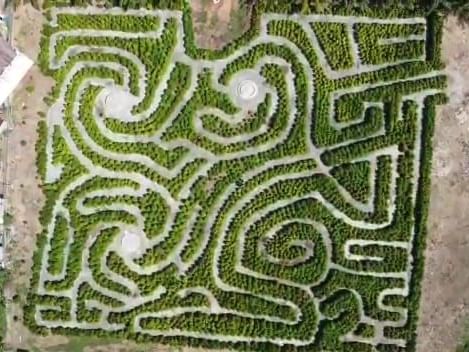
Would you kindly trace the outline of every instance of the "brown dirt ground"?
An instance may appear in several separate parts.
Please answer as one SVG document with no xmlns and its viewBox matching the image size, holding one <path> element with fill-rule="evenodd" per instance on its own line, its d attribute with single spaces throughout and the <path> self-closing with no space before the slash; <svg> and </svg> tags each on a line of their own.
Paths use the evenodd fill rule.
<svg viewBox="0 0 469 352">
<path fill-rule="evenodd" d="M 43 76 L 40 72 L 38 67 L 34 66 L 23 80 L 22 85 L 16 90 L 13 102 L 14 110 L 14 121 L 13 128 L 8 135 L 8 167 L 9 181 L 8 192 L 9 210 L 13 216 L 11 239 L 8 250 L 9 267 L 13 268 L 6 292 L 7 299 L 11 298 L 17 293 L 20 297 L 20 302 L 24 300 L 27 287 L 29 283 L 32 260 L 31 254 L 35 247 L 35 239 L 39 229 L 38 214 L 43 202 L 43 198 L 36 177 L 35 158 L 36 128 L 39 117 L 38 112 L 45 112 L 47 108 L 42 99 L 50 89 L 52 85 L 52 80 Z M 39 48 L 39 39 L 43 16 L 29 5 L 19 9 L 15 15 L 14 36 L 16 46 L 31 58 L 35 59 Z M 21 322 L 22 313 L 20 309 L 21 305 L 10 302 L 8 306 L 8 331 L 5 341 L 7 346 L 12 345 L 17 346 L 27 342 L 32 338 Z"/>
<path fill-rule="evenodd" d="M 469 146 L 469 83 L 469 27 L 461 26 L 454 17 L 446 21 L 443 42 L 443 52 L 449 84 L 449 104 L 440 109 L 436 124 L 434 144 L 432 191 L 428 226 L 429 232 L 427 242 L 426 261 L 421 308 L 421 323 L 418 330 L 419 352 L 452 352 L 463 335 L 466 322 L 469 317 L 469 276 L 466 271 L 469 266 Z"/>
<path fill-rule="evenodd" d="M 248 28 L 249 24 L 250 10 L 247 8 L 240 8 L 239 0 L 221 0 L 217 3 L 214 3 L 214 0 L 191 0 L 194 27 L 196 35 L 196 41 L 199 46 L 203 48 L 216 49 L 220 49 L 227 43 L 241 36 Z"/>
<path fill-rule="evenodd" d="M 465 214 L 469 204 L 469 112 L 469 69 L 469 28 L 462 28 L 453 17 L 446 22 L 443 46 L 450 86 L 450 103 L 440 110 L 436 128 L 432 193 L 429 224 L 429 234 L 422 302 L 421 323 L 419 327 L 419 352 L 452 352 L 463 333 L 465 322 L 469 314 L 469 276 L 463 274 L 465 268 L 469 267 L 469 236 L 465 235 L 469 228 L 469 217 Z M 38 213 L 43 201 L 35 176 L 34 146 L 37 137 L 35 132 L 40 110 L 45 113 L 46 107 L 41 98 L 51 89 L 52 81 L 41 74 L 38 68 L 34 66 L 15 95 L 15 126 L 9 134 L 9 197 L 10 211 L 13 215 L 12 242 L 9 249 L 10 268 L 14 268 L 6 293 L 8 300 L 8 334 L 5 341 L 8 347 L 22 348 L 35 347 L 43 351 L 57 350 L 51 346 L 64 345 L 68 338 L 58 337 L 37 338 L 31 335 L 21 323 L 20 305 L 12 302 L 11 298 L 18 293 L 23 299 L 29 281 L 31 262 L 31 253 L 34 248 L 35 234 L 39 232 Z M 217 6 L 210 0 L 192 0 L 198 44 L 203 47 L 219 48 L 228 41 L 240 35 L 246 28 L 246 24 L 234 15 L 238 9 L 237 0 L 222 0 Z M 28 5 L 19 8 L 16 15 L 14 34 L 17 46 L 32 58 L 37 56 L 42 15 Z M 86 348 L 86 352 L 135 351 L 134 345 L 118 345 Z M 151 347 L 147 351 L 158 352 L 170 352 L 169 348 Z M 28 92 L 29 85 L 34 87 L 33 92 Z M 13 316 L 19 317 L 18 321 L 13 321 Z M 193 352 L 202 350 L 184 349 Z"/>
</svg>

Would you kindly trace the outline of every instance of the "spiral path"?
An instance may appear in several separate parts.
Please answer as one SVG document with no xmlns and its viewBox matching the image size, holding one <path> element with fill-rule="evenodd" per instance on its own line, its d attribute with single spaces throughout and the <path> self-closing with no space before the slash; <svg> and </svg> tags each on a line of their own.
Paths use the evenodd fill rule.
<svg viewBox="0 0 469 352">
<path fill-rule="evenodd" d="M 56 79 L 46 123 L 39 127 L 38 163 L 47 199 L 41 218 L 44 228 L 35 257 L 33 284 L 24 320 L 37 332 L 122 337 L 139 341 L 251 349 L 255 351 L 340 351 L 405 350 L 411 338 L 415 311 L 415 264 L 420 258 L 415 246 L 422 232 L 421 223 L 422 189 L 428 167 L 424 151 L 432 135 L 427 126 L 436 103 L 441 103 L 445 82 L 431 43 L 438 33 L 425 18 L 379 19 L 364 17 L 263 15 L 253 37 L 217 55 L 195 55 L 181 12 L 132 10 L 53 9 L 41 56 L 42 67 Z"/>
</svg>

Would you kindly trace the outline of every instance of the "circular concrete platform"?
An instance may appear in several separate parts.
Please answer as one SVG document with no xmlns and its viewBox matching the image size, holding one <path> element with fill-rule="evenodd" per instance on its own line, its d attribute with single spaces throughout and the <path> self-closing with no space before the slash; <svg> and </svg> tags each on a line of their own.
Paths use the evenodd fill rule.
<svg viewBox="0 0 469 352">
<path fill-rule="evenodd" d="M 238 92 L 239 97 L 244 100 L 251 100 L 255 98 L 258 94 L 258 86 L 255 81 L 249 80 L 244 80 L 239 83 L 237 92 Z"/>
<path fill-rule="evenodd" d="M 265 99 L 266 89 L 263 77 L 255 70 L 244 70 L 234 75 L 229 84 L 230 93 L 235 103 L 244 110 L 248 110 L 255 111 L 260 103 Z"/>
<path fill-rule="evenodd" d="M 141 244 L 141 239 L 139 235 L 135 233 L 128 231 L 124 231 L 124 232 L 121 239 L 121 246 L 124 253 L 128 255 L 132 255 L 136 254 L 140 252 Z"/>
</svg>

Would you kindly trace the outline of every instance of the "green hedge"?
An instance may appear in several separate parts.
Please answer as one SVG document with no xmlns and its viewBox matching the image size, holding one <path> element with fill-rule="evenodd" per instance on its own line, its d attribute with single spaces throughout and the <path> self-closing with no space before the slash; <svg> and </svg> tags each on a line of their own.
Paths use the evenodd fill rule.
<svg viewBox="0 0 469 352">
<path fill-rule="evenodd" d="M 431 150 L 435 105 L 444 102 L 441 95 L 428 96 L 419 104 L 421 91 L 444 91 L 445 76 L 431 73 L 440 68 L 441 18 L 433 14 L 427 18 L 427 39 L 407 40 L 409 35 L 422 34 L 423 25 L 357 24 L 353 26 L 363 65 L 380 65 L 373 71 L 331 78 L 321 63 L 317 50 L 322 50 L 332 70 L 352 70 L 355 64 L 349 37 L 344 23 L 306 21 L 300 24 L 301 16 L 271 20 L 266 27 L 272 41 L 249 44 L 258 34 L 262 11 L 294 10 L 291 4 L 262 2 L 254 10 L 251 29 L 242 37 L 217 52 L 196 48 L 188 3 L 166 4 L 183 11 L 182 24 L 173 17 L 162 24 L 158 17 L 117 15 L 59 15 L 58 27 L 44 27 L 40 65 L 58 83 L 47 101 L 54 103 L 64 100 L 61 121 L 41 122 L 38 127 L 37 166 L 46 200 L 40 219 L 43 227 L 33 259 L 34 267 L 24 321 L 37 334 L 89 335 L 171 344 L 258 351 L 373 351 L 372 343 L 344 342 L 342 336 L 351 332 L 372 340 L 376 329 L 361 320 L 361 311 L 371 319 L 390 322 L 384 329 L 385 337 L 406 339 L 409 352 L 415 350 L 415 328 L 422 273 Z M 129 73 L 129 94 L 142 97 L 130 111 L 140 118 L 135 121 L 121 121 L 118 116 L 106 116 L 99 97 L 107 85 L 124 85 L 124 70 L 109 68 L 108 62 L 121 64 Z M 258 72 L 268 92 L 253 112 L 238 105 L 229 93 L 237 73 L 258 68 Z M 135 330 L 135 319 L 141 314 L 177 309 L 193 309 L 176 316 L 151 316 L 141 319 L 138 327 L 155 331 L 177 330 L 205 334 L 245 337 L 250 343 L 180 336 L 156 336 Z M 122 230 L 137 227 L 153 245 L 134 258 L 123 258 L 119 246 Z M 59 36 L 61 30 L 92 28 L 128 32 L 152 32 L 161 26 L 161 36 L 126 38 L 115 36 Z M 71 306 L 78 306 L 77 321 L 88 324 L 123 324 L 114 331 L 96 328 L 43 327 L 35 318 L 38 308 L 43 319 L 55 323 L 71 320 Z M 410 294 L 384 296 L 384 304 L 409 310 L 404 326 L 389 327 L 402 318 L 399 312 L 382 308 L 377 301 L 384 290 L 406 287 L 402 274 L 411 272 Z M 127 58 L 102 52 L 110 46 L 135 54 L 147 72 L 145 88 L 139 86 L 139 67 Z M 62 276 L 43 281 L 47 295 L 38 293 L 43 254 L 48 253 L 47 272 Z M 124 309 L 125 297 L 148 296 L 165 287 L 161 297 Z M 184 27 L 186 57 L 177 52 L 178 24 Z M 166 72 L 170 77 L 157 107 L 150 109 Z M 62 169 L 57 180 L 46 182 L 48 162 Z M 195 287 L 208 290 L 225 310 L 214 315 L 211 298 Z M 232 59 L 219 71 L 212 70 L 212 61 L 228 57 Z M 233 142 L 223 143 L 199 132 L 200 128 Z M 61 68 L 51 69 L 49 59 L 56 63 L 68 53 L 69 57 Z M 53 34 L 58 37 L 53 58 L 47 44 Z M 103 265 L 126 280 L 116 281 L 103 270 Z M 89 52 L 73 53 L 75 45 L 93 47 Z M 66 79 L 77 63 L 84 63 L 68 83 Z M 290 340 L 281 345 L 279 339 L 310 341 L 296 347 Z M 315 49 L 308 30 L 315 32 L 320 47 Z M 399 346 L 378 345 L 377 350 L 401 350 Z M 52 155 L 47 160 L 47 139 L 52 137 Z M 219 280 L 235 289 L 220 288 L 215 277 L 214 266 Z M 122 142 L 109 137 L 110 132 L 126 136 Z M 235 270 L 238 263 L 256 276 Z M 398 37 L 403 41 L 383 43 L 379 40 Z M 311 11 L 311 4 L 303 2 L 303 12 Z M 263 59 L 271 57 L 282 59 L 283 64 Z M 77 291 L 73 297 L 64 296 L 71 288 Z M 241 123 L 230 120 L 233 116 L 243 116 Z M 230 118 L 222 118 L 212 111 L 221 111 Z M 314 76 L 308 76 L 305 63 L 310 66 Z M 132 281 L 138 292 L 125 284 Z M 412 249 L 412 258 L 402 242 Z M 237 49 L 250 45 L 238 55 Z M 415 204 L 411 195 L 416 188 Z M 170 177 L 161 168 L 172 171 Z M 210 113 L 199 114 L 209 107 Z"/>
</svg>

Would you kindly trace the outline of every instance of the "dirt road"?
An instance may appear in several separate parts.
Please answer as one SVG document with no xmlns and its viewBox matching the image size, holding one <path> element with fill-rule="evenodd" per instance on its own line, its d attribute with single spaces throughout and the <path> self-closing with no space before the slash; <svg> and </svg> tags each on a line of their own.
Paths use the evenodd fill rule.
<svg viewBox="0 0 469 352">
<path fill-rule="evenodd" d="M 421 323 L 419 329 L 419 352 L 454 352 L 457 344 L 464 332 L 464 328 L 469 317 L 469 275 L 467 271 L 469 267 L 469 83 L 469 27 L 464 28 L 453 17 L 446 21 L 443 42 L 443 52 L 449 83 L 449 104 L 440 110 L 436 123 L 436 132 L 434 140 L 434 150 L 431 200 L 429 217 L 426 261 L 421 308 Z M 465 330 L 469 333 L 469 328 Z"/>
</svg>

